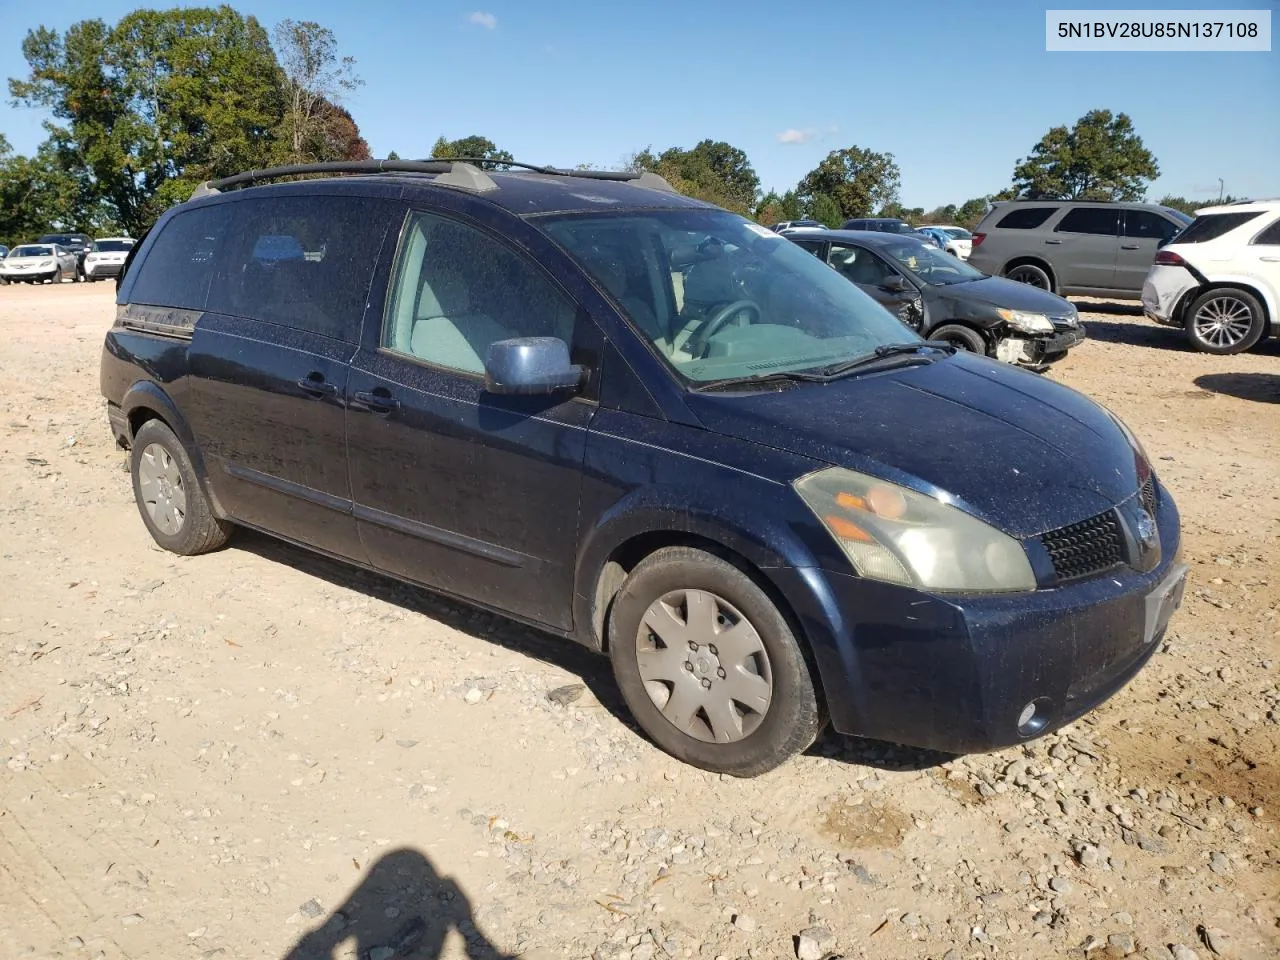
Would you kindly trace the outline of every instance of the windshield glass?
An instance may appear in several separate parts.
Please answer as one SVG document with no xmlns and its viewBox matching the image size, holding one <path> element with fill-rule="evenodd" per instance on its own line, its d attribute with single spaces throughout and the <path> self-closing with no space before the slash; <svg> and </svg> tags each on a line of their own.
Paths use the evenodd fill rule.
<svg viewBox="0 0 1280 960">
<path fill-rule="evenodd" d="M 954 227 L 952 228 L 945 228 L 944 232 L 954 239 L 971 239 L 972 235 L 971 232 L 963 228 Z"/>
<path fill-rule="evenodd" d="M 1194 218 L 1180 210 L 1164 207 L 1162 210 L 1184 226 L 1191 223 Z"/>
<path fill-rule="evenodd" d="M 11 252 L 10 256 L 17 257 L 22 257 L 53 256 L 53 247 L 45 246 L 26 245 L 17 247 Z"/>
<path fill-rule="evenodd" d="M 552 238 L 574 256 L 621 307 L 636 328 L 682 377 L 699 382 L 812 369 L 871 354 L 880 345 L 920 339 L 876 302 L 808 252 L 778 234 L 733 214 L 714 209 L 563 216 L 536 221 Z"/>
<path fill-rule="evenodd" d="M 881 245 L 877 249 L 889 256 L 927 284 L 947 285 L 981 279 L 986 275 L 953 256 L 937 248 L 908 237 Z"/>
<path fill-rule="evenodd" d="M 131 240 L 100 240 L 93 243 L 92 250 L 96 252 L 123 252 L 128 251 L 133 244 Z"/>
</svg>

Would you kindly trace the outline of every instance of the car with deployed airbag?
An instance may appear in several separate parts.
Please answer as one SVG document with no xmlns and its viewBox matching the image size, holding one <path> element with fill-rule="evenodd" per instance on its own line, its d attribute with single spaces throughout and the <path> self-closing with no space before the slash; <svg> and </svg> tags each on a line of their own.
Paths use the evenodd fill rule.
<svg viewBox="0 0 1280 960">
<path fill-rule="evenodd" d="M 688 763 L 737 776 L 759 775 L 807 748 L 828 722 L 840 733 L 959 753 L 1016 746 L 1072 721 L 1120 691 L 1158 649 L 1186 584 L 1178 509 L 1137 438 L 1116 415 L 1063 384 L 919 336 L 833 270 L 776 232 L 677 192 L 656 175 L 520 166 L 498 172 L 459 160 L 346 162 L 245 174 L 210 183 L 166 212 L 131 251 L 117 290 L 117 319 L 102 348 L 101 386 L 113 435 L 128 454 L 141 522 L 160 547 L 187 556 L 218 549 L 242 526 L 490 610 L 609 655 L 624 702 L 654 743 Z"/>
</svg>

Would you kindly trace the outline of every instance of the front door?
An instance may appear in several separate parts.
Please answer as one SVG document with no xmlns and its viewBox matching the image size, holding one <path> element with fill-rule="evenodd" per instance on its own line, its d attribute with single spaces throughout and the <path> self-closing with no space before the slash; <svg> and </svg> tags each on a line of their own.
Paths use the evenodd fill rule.
<svg viewBox="0 0 1280 960">
<path fill-rule="evenodd" d="M 295 196 L 243 201 L 219 205 L 232 213 L 221 234 L 198 237 L 194 256 L 208 259 L 213 275 L 204 316 L 197 326 L 189 354 L 192 389 L 192 429 L 203 452 L 212 485 L 224 509 L 237 520 L 359 562 L 365 559 L 353 516 L 347 460 L 345 398 L 350 360 L 355 351 L 378 251 L 397 207 L 388 201 L 342 196 Z"/>
<path fill-rule="evenodd" d="M 885 260 L 865 247 L 833 240 L 827 256 L 830 265 L 883 306 L 904 324 L 917 331 L 923 328 L 923 303 L 920 293 L 915 286 Z"/>
<path fill-rule="evenodd" d="M 1081 206 L 1069 209 L 1057 224 L 1052 234 L 1044 240 L 1047 255 L 1055 270 L 1059 290 L 1064 287 L 1110 289 L 1115 286 L 1119 223 L 1119 208 L 1112 206 Z"/>
<path fill-rule="evenodd" d="M 371 563 L 387 572 L 557 628 L 570 628 L 581 475 L 588 425 L 597 406 L 584 396 L 498 396 L 484 391 L 484 356 L 490 342 L 524 336 L 556 336 L 575 347 L 591 335 L 590 321 L 540 267 L 494 234 L 439 213 L 415 212 L 403 230 L 382 325 L 369 322 L 347 384 L 350 469 L 355 516 Z"/>
<path fill-rule="evenodd" d="M 1151 211 L 1131 209 L 1123 212 L 1122 237 L 1119 247 L 1114 287 L 1139 295 L 1160 244 L 1168 240 L 1180 229 L 1177 224 Z"/>
</svg>

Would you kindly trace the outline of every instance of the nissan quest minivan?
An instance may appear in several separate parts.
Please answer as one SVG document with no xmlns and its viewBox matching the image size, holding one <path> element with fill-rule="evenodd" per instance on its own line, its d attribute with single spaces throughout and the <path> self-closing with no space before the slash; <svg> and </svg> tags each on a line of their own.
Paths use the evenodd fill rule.
<svg viewBox="0 0 1280 960">
<path fill-rule="evenodd" d="M 1072 721 L 1119 691 L 1156 651 L 1185 585 L 1178 512 L 1138 441 L 1119 419 L 1075 391 L 1007 365 L 922 339 L 824 263 L 764 226 L 675 192 L 656 175 L 529 168 L 493 173 L 463 161 L 364 161 L 256 172 L 212 182 L 166 213 L 128 255 L 102 357 L 101 384 L 116 440 L 131 451 L 133 487 L 143 523 L 159 546 L 183 555 L 215 550 L 242 526 L 498 612 L 609 654 L 623 698 L 647 735 L 677 758 L 710 770 L 751 777 L 808 748 L 826 722 L 842 733 L 960 754 L 1015 745 Z"/>
</svg>

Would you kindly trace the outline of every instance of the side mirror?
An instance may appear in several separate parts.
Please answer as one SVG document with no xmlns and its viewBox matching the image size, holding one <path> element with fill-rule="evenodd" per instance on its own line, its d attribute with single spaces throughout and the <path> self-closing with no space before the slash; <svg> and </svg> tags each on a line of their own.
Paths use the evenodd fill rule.
<svg viewBox="0 0 1280 960">
<path fill-rule="evenodd" d="M 904 292 L 907 288 L 907 284 L 904 278 L 900 275 L 895 274 L 886 278 L 881 285 L 883 289 L 892 292 Z"/>
<path fill-rule="evenodd" d="M 584 371 L 581 365 L 571 364 L 568 345 L 563 340 L 553 337 L 524 337 L 493 342 L 488 348 L 485 359 L 485 390 L 494 394 L 548 394 L 563 391 L 575 391 L 580 387 Z"/>
</svg>

